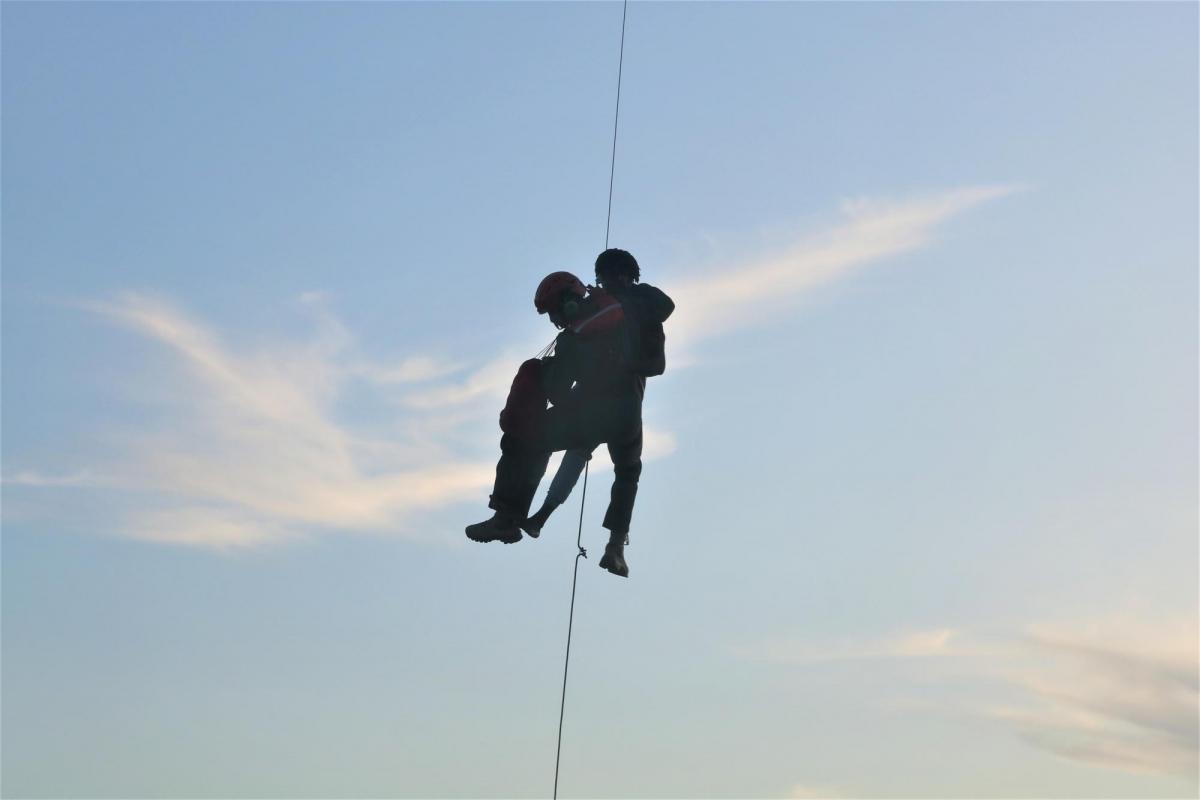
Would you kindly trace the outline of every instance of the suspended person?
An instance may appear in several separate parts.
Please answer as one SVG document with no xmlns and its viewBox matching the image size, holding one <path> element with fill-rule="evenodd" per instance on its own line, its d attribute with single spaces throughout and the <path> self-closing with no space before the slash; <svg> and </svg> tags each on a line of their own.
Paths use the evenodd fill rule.
<svg viewBox="0 0 1200 800">
<path fill-rule="evenodd" d="M 595 274 L 598 285 L 621 303 L 626 327 L 623 347 L 627 369 L 643 378 L 661 375 L 665 370 L 665 335 L 662 324 L 672 313 L 674 305 L 668 296 L 653 286 L 640 283 L 640 268 L 635 258 L 627 251 L 614 248 L 603 251 L 595 261 Z M 590 451 L 570 450 L 565 453 L 540 509 L 519 526 L 535 539 L 555 509 L 566 501 L 591 455 Z M 641 393 L 644 398 L 644 379 L 641 383 Z M 635 493 L 637 480 L 636 476 L 633 480 Z M 640 469 L 640 447 L 638 473 Z"/>
<path fill-rule="evenodd" d="M 636 403 L 629 402 L 629 393 L 619 386 L 625 381 L 621 365 L 623 312 L 617 300 L 599 289 L 590 294 L 576 275 L 557 271 L 545 277 L 535 292 L 535 308 L 561 331 L 554 341 L 552 355 L 528 360 L 520 366 L 500 418 L 502 455 L 496 470 L 495 488 L 488 504 L 496 512 L 490 520 L 466 527 L 467 536 L 473 540 L 513 543 L 521 539 L 519 524 L 524 521 L 552 451 L 566 449 L 589 454 L 599 442 L 631 440 L 637 433 Z"/>
<path fill-rule="evenodd" d="M 522 525 L 533 535 L 541 526 L 531 526 L 526 515 L 552 451 L 571 450 L 561 470 L 574 471 L 566 491 L 578 476 L 578 465 L 599 443 L 607 443 L 614 466 L 614 480 L 604 524 L 611 536 L 600 566 L 620 576 L 629 575 L 624 553 L 641 467 L 642 432 L 641 409 L 646 374 L 661 374 L 662 356 L 645 358 L 646 337 L 639 328 L 659 326 L 673 310 L 673 303 L 661 292 L 649 286 L 634 290 L 639 276 L 636 261 L 625 251 L 607 251 L 597 259 L 597 274 L 628 297 L 635 322 L 631 325 L 624 306 L 604 289 L 588 292 L 580 280 L 569 273 L 553 273 L 542 281 L 535 296 L 535 307 L 561 329 L 552 356 L 526 361 L 518 372 L 505 411 L 501 413 L 502 453 L 489 506 L 496 512 L 491 519 L 467 527 L 467 536 L 476 541 L 518 542 Z M 547 399 L 554 405 L 545 411 Z"/>
</svg>

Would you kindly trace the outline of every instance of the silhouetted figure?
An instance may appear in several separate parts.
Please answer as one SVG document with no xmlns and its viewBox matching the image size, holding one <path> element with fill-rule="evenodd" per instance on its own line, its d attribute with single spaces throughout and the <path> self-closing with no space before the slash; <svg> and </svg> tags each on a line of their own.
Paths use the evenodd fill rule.
<svg viewBox="0 0 1200 800">
<path fill-rule="evenodd" d="M 662 374 L 665 369 L 665 338 L 662 323 L 673 311 L 673 303 L 659 289 L 640 283 L 640 268 L 632 255 L 623 250 L 613 249 L 600 254 L 596 262 L 597 283 L 621 301 L 626 326 L 624 347 L 626 367 L 636 374 L 646 377 Z M 519 526 L 530 535 L 536 538 L 554 510 L 566 500 L 592 453 L 573 449 L 565 454 L 541 508 Z M 623 549 L 628 542 L 628 532 L 624 536 L 612 535 L 600 564 L 618 574 L 627 575 Z M 637 476 L 629 480 L 629 474 L 636 468 L 628 464 L 621 470 L 627 474 L 617 476 L 614 486 L 615 492 L 628 491 L 629 483 L 633 484 L 632 491 L 636 493 Z M 640 473 L 640 448 L 638 469 Z"/>
<path fill-rule="evenodd" d="M 656 288 L 638 283 L 641 274 L 636 261 L 627 251 L 613 249 L 604 251 L 596 260 L 596 274 L 602 288 L 589 291 L 576 276 L 564 272 L 552 273 L 537 287 L 535 307 L 561 329 L 551 356 L 526 361 L 518 371 L 501 418 L 501 455 L 489 506 L 496 512 L 491 519 L 466 527 L 467 536 L 476 541 L 518 542 L 522 528 L 535 537 L 555 507 L 565 500 L 591 452 L 601 443 L 607 444 L 614 466 L 614 480 L 604 524 L 611 536 L 600 565 L 614 574 L 628 576 L 624 553 L 641 467 L 642 434 L 641 411 L 646 376 L 661 374 L 665 368 L 662 323 L 675 308 L 671 300 Z M 530 518 L 526 516 L 552 451 L 568 449 L 542 509 Z"/>
</svg>

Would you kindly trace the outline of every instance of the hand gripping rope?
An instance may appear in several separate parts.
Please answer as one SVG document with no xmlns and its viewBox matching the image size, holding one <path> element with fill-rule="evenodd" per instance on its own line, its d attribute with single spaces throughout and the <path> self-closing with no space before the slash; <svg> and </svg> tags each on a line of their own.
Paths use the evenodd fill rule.
<svg viewBox="0 0 1200 800">
<path fill-rule="evenodd" d="M 567 681 L 579 559 L 587 557 L 587 550 L 581 545 L 583 516 L 586 502 L 586 493 L 590 460 L 585 464 L 577 538 L 578 552 L 575 557 L 564 668 L 556 756 L 553 798 L 557 800 L 557 793 Z M 613 136 L 605 240 L 605 249 L 608 249 L 610 228 L 618 126 L 625 28 L 628 0 L 623 0 L 622 19 L 616 100 L 614 116 Z"/>
</svg>

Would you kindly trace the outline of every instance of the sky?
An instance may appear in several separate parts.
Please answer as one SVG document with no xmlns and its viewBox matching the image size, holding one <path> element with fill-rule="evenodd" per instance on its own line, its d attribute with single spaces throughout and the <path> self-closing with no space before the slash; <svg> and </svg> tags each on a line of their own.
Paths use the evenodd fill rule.
<svg viewBox="0 0 1200 800">
<path fill-rule="evenodd" d="M 628 6 L 610 235 L 679 306 L 667 325 L 667 372 L 647 387 L 645 460 L 624 581 L 596 568 L 611 467 L 598 455 L 589 474 L 558 785 L 562 797 L 1196 797 L 1198 739 L 1198 6 L 1193 3 L 632 3 Z M 587 279 L 605 234 L 622 5 L 616 3 L 6 3 L 2 5 L 2 794 L 7 797 L 540 797 L 551 793 L 580 489 L 536 540 L 476 545 L 462 528 L 483 518 L 499 444 L 496 417 L 515 368 L 555 335 L 530 302 L 541 276 L 565 268 Z"/>
</svg>

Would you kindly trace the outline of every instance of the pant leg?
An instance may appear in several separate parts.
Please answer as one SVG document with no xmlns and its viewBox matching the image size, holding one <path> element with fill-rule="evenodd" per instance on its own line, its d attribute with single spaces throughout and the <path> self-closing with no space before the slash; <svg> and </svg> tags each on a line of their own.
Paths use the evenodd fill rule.
<svg viewBox="0 0 1200 800">
<path fill-rule="evenodd" d="M 545 473 L 551 453 L 561 450 L 579 449 L 589 454 L 604 438 L 607 417 L 589 403 L 573 403 L 548 409 L 539 418 L 536 425 L 518 432 L 503 434 L 501 441 L 502 456 L 497 464 L 493 491 L 489 503 L 490 508 L 518 519 L 526 518 L 539 484 Z"/>
<path fill-rule="evenodd" d="M 584 449 L 573 449 L 565 452 L 559 467 L 547 493 L 546 502 L 554 506 L 562 505 L 566 501 L 577 482 L 580 475 L 591 456 L 591 452 Z"/>
<path fill-rule="evenodd" d="M 609 442 L 608 448 L 614 467 L 614 479 L 611 490 L 609 506 L 602 525 L 613 533 L 628 533 L 642 467 L 641 458 L 643 443 L 643 432 L 639 421 L 635 435 L 626 440 Z"/>
<path fill-rule="evenodd" d="M 641 437 L 640 404 L 636 398 L 590 398 L 547 409 L 537 430 L 528 436 L 505 434 L 501 440 L 502 457 L 497 465 L 495 485 L 488 507 L 521 519 L 526 517 L 539 483 L 544 475 L 551 453 L 561 450 L 582 450 L 589 453 L 602 443 L 615 441 L 631 445 L 636 434 L 636 469 L 632 479 L 634 495 L 640 467 Z M 626 492 L 630 471 L 627 467 L 624 471 Z M 625 523 L 632 507 L 631 494 Z"/>
<path fill-rule="evenodd" d="M 548 409 L 531 441 L 535 449 L 550 453 L 562 450 L 581 450 L 590 454 L 597 446 L 605 441 L 611 427 L 603 406 L 593 402 L 579 402 Z"/>
<path fill-rule="evenodd" d="M 551 454 L 531 448 L 528 440 L 506 433 L 501 440 L 502 455 L 497 464 L 494 486 L 489 503 L 490 508 L 519 520 L 527 517 L 538 486 L 544 474 Z"/>
</svg>

